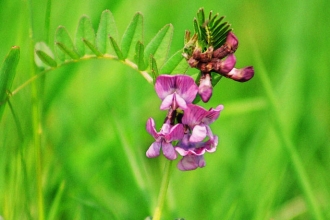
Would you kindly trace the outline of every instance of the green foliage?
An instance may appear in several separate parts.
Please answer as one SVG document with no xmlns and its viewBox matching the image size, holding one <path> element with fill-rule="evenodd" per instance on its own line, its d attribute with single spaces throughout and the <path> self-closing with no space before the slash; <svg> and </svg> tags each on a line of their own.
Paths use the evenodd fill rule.
<svg viewBox="0 0 330 220">
<path fill-rule="evenodd" d="M 169 73 L 178 72 L 183 73 L 187 71 L 188 66 L 182 56 L 180 51 L 168 58 L 173 35 L 173 26 L 170 24 L 164 26 L 152 39 L 146 46 L 143 42 L 143 17 L 141 13 L 136 13 L 132 20 L 126 29 L 121 40 L 119 40 L 117 27 L 113 15 L 108 9 L 102 12 L 96 36 L 90 20 L 87 16 L 82 16 L 78 24 L 74 44 L 64 26 L 58 27 L 55 36 L 55 41 L 56 59 L 61 63 L 69 62 L 72 60 L 76 61 L 84 59 L 95 58 L 107 58 L 120 60 L 140 72 L 150 82 L 151 78 L 149 76 L 155 77 L 158 73 L 158 67 L 161 67 L 161 73 Z M 36 43 L 36 65 L 42 68 L 52 67 L 52 68 L 62 66 L 56 62 L 49 47 L 43 42 Z"/>
<path fill-rule="evenodd" d="M 3 62 L 1 66 L 0 73 L 0 122 L 2 117 L 5 105 L 5 103 L 7 100 L 7 98 L 10 93 L 10 89 L 12 85 L 16 72 L 16 68 L 18 64 L 20 56 L 20 48 L 17 46 L 13 46 Z"/>
<path fill-rule="evenodd" d="M 212 16 L 212 11 L 210 11 L 208 19 L 205 18 L 204 8 L 200 8 L 197 14 L 197 20 L 195 17 L 194 21 L 194 25 L 195 33 L 199 36 L 198 39 L 199 46 L 204 50 L 211 46 L 215 49 L 219 48 L 222 44 L 223 45 L 226 39 L 227 34 L 232 30 L 227 22 L 225 22 L 221 23 L 224 18 L 224 16 L 220 17 L 219 16 L 218 12 L 216 15 Z"/>
</svg>

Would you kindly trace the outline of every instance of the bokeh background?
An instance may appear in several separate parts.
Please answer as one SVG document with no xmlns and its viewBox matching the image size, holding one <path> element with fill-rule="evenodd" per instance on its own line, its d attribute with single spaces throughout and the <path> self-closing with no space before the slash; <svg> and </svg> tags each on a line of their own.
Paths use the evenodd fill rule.
<svg viewBox="0 0 330 220">
<path fill-rule="evenodd" d="M 187 172 L 178 171 L 174 164 L 163 219 L 279 219 L 313 219 L 291 159 L 284 147 L 275 124 L 277 119 L 273 112 L 259 73 L 263 71 L 270 79 L 272 90 L 279 104 L 283 131 L 293 144 L 303 165 L 317 206 L 325 219 L 330 219 L 330 116 L 329 112 L 330 90 L 329 52 L 330 20 L 330 2 L 325 0 L 308 1 L 264 1 L 258 0 L 208 1 L 167 1 L 145 0 L 136 1 L 92 0 L 52 1 L 49 31 L 45 31 L 46 0 L 0 0 L 0 60 L 4 59 L 11 46 L 18 45 L 21 49 L 21 56 L 13 86 L 13 90 L 31 77 L 30 27 L 35 41 L 45 41 L 54 49 L 54 34 L 59 25 L 65 26 L 71 36 L 75 34 L 79 18 L 87 14 L 96 30 L 102 10 L 109 9 L 113 14 L 121 37 L 136 12 L 140 11 L 144 17 L 144 42 L 148 42 L 165 25 L 171 23 L 174 27 L 171 54 L 183 47 L 184 30 L 193 30 L 193 19 L 200 7 L 226 16 L 226 21 L 230 22 L 239 41 L 239 47 L 236 53 L 238 67 L 253 65 L 255 69 L 255 78 L 244 84 L 223 78 L 215 89 L 211 101 L 203 106 L 207 108 L 223 104 L 225 108 L 220 117 L 212 126 L 213 132 L 221 137 L 216 153 L 205 155 L 207 164 L 205 168 Z M 159 129 L 166 113 L 159 110 L 160 101 L 156 95 L 152 86 L 137 72 L 119 62 L 106 60 L 89 60 L 64 66 L 48 73 L 44 79 L 45 88 L 41 95 L 42 99 L 41 174 L 45 219 L 143 219 L 152 214 L 156 204 L 165 158 L 147 159 L 145 153 L 153 139 L 145 130 L 145 123 L 149 117 L 153 117 Z M 20 128 L 16 124 L 8 105 L 0 122 L 0 214 L 5 220 L 16 219 L 40 219 L 37 188 L 37 155 L 32 135 L 31 84 L 10 99 Z M 260 53 L 261 61 L 255 58 Z M 197 70 L 188 70 L 193 74 Z"/>
</svg>

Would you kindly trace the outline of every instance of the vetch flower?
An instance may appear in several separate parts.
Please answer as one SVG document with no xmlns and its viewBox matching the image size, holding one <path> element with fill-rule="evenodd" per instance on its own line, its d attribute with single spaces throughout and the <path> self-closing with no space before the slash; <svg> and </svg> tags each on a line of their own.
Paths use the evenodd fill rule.
<svg viewBox="0 0 330 220">
<path fill-rule="evenodd" d="M 160 152 L 160 149 L 162 149 L 164 156 L 170 160 L 174 160 L 177 156 L 171 141 L 183 139 L 182 138 L 184 134 L 184 128 L 182 124 L 177 124 L 173 126 L 170 124 L 170 120 L 167 120 L 163 125 L 160 131 L 161 132 L 157 132 L 155 128 L 155 123 L 153 119 L 149 118 L 147 122 L 146 129 L 150 135 L 151 134 L 155 139 L 155 142 L 153 142 L 147 151 L 146 154 L 147 157 L 151 158 L 159 156 Z"/>
<path fill-rule="evenodd" d="M 211 137 L 213 136 L 210 128 L 209 125 L 213 122 L 219 117 L 221 110 L 223 110 L 223 105 L 219 105 L 214 109 L 212 108 L 208 111 L 206 110 L 202 107 L 192 104 L 188 104 L 187 106 L 188 108 L 184 111 L 184 115 L 182 119 L 182 123 L 189 126 L 190 130 L 191 130 L 192 134 L 189 139 L 190 142 L 199 142 L 203 140 L 207 136 Z"/>
<path fill-rule="evenodd" d="M 215 152 L 216 148 L 218 144 L 218 137 L 212 135 L 208 141 L 204 142 L 190 142 L 189 139 L 190 134 L 186 134 L 183 138 L 175 148 L 176 151 L 183 157 L 180 161 L 177 166 L 179 169 L 184 171 L 189 170 L 193 170 L 199 167 L 204 167 L 206 164 L 203 156 L 205 152 L 209 152 L 211 153 Z"/>
<path fill-rule="evenodd" d="M 233 32 L 229 32 L 226 38 L 226 42 L 220 47 L 213 52 L 213 57 L 220 59 L 224 58 L 225 57 L 229 54 L 231 54 L 235 52 L 237 50 L 238 46 L 238 40 L 236 36 L 235 36 Z"/>
<path fill-rule="evenodd" d="M 191 103 L 195 98 L 198 91 L 198 88 L 194 81 L 190 76 L 184 75 L 161 75 L 156 79 L 155 88 L 156 92 L 159 97 L 162 101 L 160 108 L 162 110 L 171 108 L 175 110 L 179 107 L 183 110 L 187 108 L 187 104 Z"/>
<path fill-rule="evenodd" d="M 212 95 L 213 88 L 212 85 L 211 81 L 211 77 L 210 73 L 205 73 L 204 75 L 203 73 L 200 79 L 200 83 L 198 88 L 198 92 L 203 102 L 208 102 Z"/>
</svg>

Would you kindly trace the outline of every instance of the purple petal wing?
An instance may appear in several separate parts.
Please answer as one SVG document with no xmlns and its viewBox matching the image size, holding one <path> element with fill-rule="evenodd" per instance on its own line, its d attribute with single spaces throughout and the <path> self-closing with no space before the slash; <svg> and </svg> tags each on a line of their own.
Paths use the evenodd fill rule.
<svg viewBox="0 0 330 220">
<path fill-rule="evenodd" d="M 164 100 L 163 99 L 174 92 L 175 92 L 176 86 L 175 85 L 176 76 L 172 75 L 159 75 L 161 76 L 157 77 L 155 84 L 155 88 L 156 92 L 160 99 Z"/>
<path fill-rule="evenodd" d="M 198 91 L 198 88 L 194 81 L 190 76 L 184 75 L 177 75 L 176 82 L 177 91 L 178 95 L 182 97 L 187 103 L 191 103 L 195 98 Z"/>
<path fill-rule="evenodd" d="M 159 135 L 155 128 L 155 123 L 153 119 L 154 118 L 150 118 L 147 120 L 146 129 L 149 134 L 151 134 L 156 140 L 159 136 Z"/>
<path fill-rule="evenodd" d="M 162 144 L 162 150 L 165 157 L 170 160 L 175 160 L 177 157 L 177 155 L 172 144 L 164 142 Z"/>
<path fill-rule="evenodd" d="M 187 107 L 186 101 L 180 96 L 178 94 L 174 94 L 176 103 L 177 107 L 178 106 L 183 110 L 185 110 Z"/>
<path fill-rule="evenodd" d="M 193 155 L 186 155 L 188 156 L 184 156 L 179 162 L 177 166 L 178 168 L 179 169 L 183 171 L 193 170 L 197 168 L 199 165 L 197 156 Z"/>
<path fill-rule="evenodd" d="M 213 122 L 219 117 L 220 113 L 223 109 L 224 108 L 223 105 L 220 105 L 218 106 L 214 109 L 212 108 L 206 113 L 204 118 L 203 118 L 202 122 L 208 125 L 209 124 Z"/>
<path fill-rule="evenodd" d="M 152 143 L 148 150 L 147 149 L 146 156 L 149 158 L 151 158 L 159 156 L 160 152 L 161 144 L 160 142 L 155 142 L 153 143 Z"/>
<path fill-rule="evenodd" d="M 203 140 L 206 136 L 207 132 L 206 127 L 202 125 L 196 125 L 193 129 L 192 134 L 189 140 L 191 142 L 199 142 L 203 141 Z"/>
</svg>

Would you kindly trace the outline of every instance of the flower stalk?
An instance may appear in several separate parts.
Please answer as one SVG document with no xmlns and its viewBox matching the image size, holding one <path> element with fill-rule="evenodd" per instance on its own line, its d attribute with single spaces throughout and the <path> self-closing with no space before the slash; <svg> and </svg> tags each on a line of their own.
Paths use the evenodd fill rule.
<svg viewBox="0 0 330 220">
<path fill-rule="evenodd" d="M 163 178 L 161 184 L 160 192 L 159 193 L 157 205 L 155 209 L 154 214 L 152 219 L 155 220 L 160 220 L 162 213 L 166 197 L 167 191 L 169 184 L 170 177 L 171 173 L 171 170 L 172 160 L 166 160 L 163 174 Z"/>
</svg>

